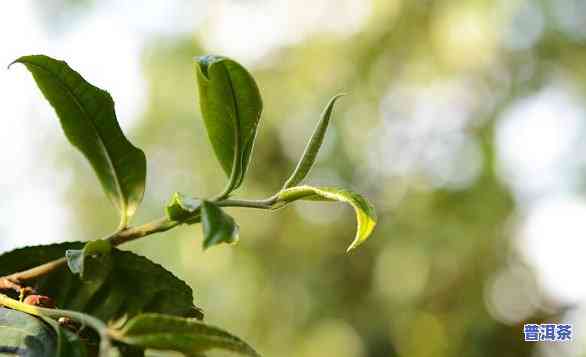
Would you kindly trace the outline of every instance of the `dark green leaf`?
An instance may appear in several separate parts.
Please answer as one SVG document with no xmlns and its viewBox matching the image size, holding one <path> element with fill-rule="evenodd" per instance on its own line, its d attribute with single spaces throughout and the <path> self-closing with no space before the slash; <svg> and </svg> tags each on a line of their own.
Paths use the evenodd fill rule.
<svg viewBox="0 0 586 357">
<path fill-rule="evenodd" d="M 228 192 L 234 190 L 240 186 L 246 172 L 262 110 L 262 101 L 258 87 L 250 73 L 238 63 L 228 58 L 216 56 L 205 56 L 196 58 L 196 68 L 201 110 L 208 134 L 215 153 L 224 171 L 230 178 Z"/>
<path fill-rule="evenodd" d="M 377 220 L 376 213 L 373 206 L 364 198 L 358 194 L 345 189 L 325 187 L 298 186 L 284 190 L 278 193 L 277 198 L 276 208 L 280 207 L 294 201 L 299 200 L 330 201 L 338 201 L 345 202 L 351 205 L 355 212 L 357 220 L 357 231 L 354 240 L 346 251 L 350 251 L 366 241 L 373 231 Z"/>
<path fill-rule="evenodd" d="M 70 269 L 74 274 L 79 274 L 80 278 L 85 281 L 92 281 L 99 282 L 104 280 L 108 275 L 112 267 L 111 256 L 110 254 L 112 247 L 109 241 L 103 240 L 88 241 L 81 250 L 67 250 L 66 253 L 67 262 Z"/>
<path fill-rule="evenodd" d="M 251 347 L 240 339 L 218 328 L 204 324 L 195 320 L 157 314 L 144 314 L 135 317 L 126 324 L 123 329 L 114 334 L 115 338 L 129 344 L 138 345 L 146 348 L 162 350 L 171 350 L 181 352 L 188 355 L 198 354 L 213 349 L 221 349 L 236 352 L 244 355 L 256 357 L 260 356 Z"/>
<path fill-rule="evenodd" d="M 206 249 L 214 245 L 222 243 L 234 243 L 238 241 L 239 237 L 239 228 L 233 218 L 227 214 L 219 207 L 208 201 L 202 201 L 201 211 L 203 230 L 204 235 L 203 248 Z"/>
<path fill-rule="evenodd" d="M 201 200 L 189 197 L 182 194 L 176 191 L 170 201 L 166 207 L 166 212 L 169 219 L 176 221 L 185 221 L 187 218 L 187 223 L 196 223 L 200 221 L 201 216 L 199 213 L 201 205 Z"/>
<path fill-rule="evenodd" d="M 0 355 L 6 355 L 39 357 L 61 355 L 57 355 L 57 339 L 51 327 L 38 318 L 19 311 L 4 308 L 0 307 Z"/>
<path fill-rule="evenodd" d="M 43 321 L 53 329 L 56 337 L 56 357 L 83 357 L 87 356 L 87 350 L 84 343 L 81 340 L 78 335 L 60 326 L 58 322 L 50 318 L 42 318 Z"/>
<path fill-rule="evenodd" d="M 201 311 L 193 305 L 193 292 L 189 286 L 159 265 L 152 262 L 146 258 L 127 251 L 111 249 L 112 267 L 109 275 L 101 281 L 85 282 L 75 275 L 65 266 L 30 283 L 38 293 L 52 298 L 60 309 L 79 311 L 95 316 L 105 322 L 114 322 L 123 318 L 130 318 L 142 312 L 152 312 L 189 317 L 202 317 Z M 82 249 L 84 243 L 63 243 L 51 245 L 22 248 L 0 255 L 0 276 L 30 268 L 64 256 L 66 250 Z"/>
<path fill-rule="evenodd" d="M 115 344 L 117 348 L 117 349 L 122 357 L 145 357 L 145 349 L 139 346 L 134 346 L 127 344 L 119 342 Z"/>
<path fill-rule="evenodd" d="M 295 186 L 301 182 L 307 175 L 311 169 L 315 161 L 324 139 L 328 127 L 335 103 L 340 97 L 344 96 L 344 94 L 339 94 L 332 98 L 324 110 L 320 120 L 315 128 L 311 137 L 303 153 L 301 158 L 292 174 L 282 188 L 285 189 Z"/>
<path fill-rule="evenodd" d="M 144 153 L 130 143 L 124 135 L 118 123 L 114 109 L 114 102 L 108 93 L 90 84 L 64 62 L 42 55 L 23 56 L 13 62 L 24 64 L 31 73 L 42 93 L 56 111 L 65 134 L 73 146 L 79 149 L 88 160 L 96 173 L 107 195 L 120 212 L 121 218 L 121 227 L 125 227 L 142 199 L 145 187 L 146 167 L 146 159 Z"/>
</svg>

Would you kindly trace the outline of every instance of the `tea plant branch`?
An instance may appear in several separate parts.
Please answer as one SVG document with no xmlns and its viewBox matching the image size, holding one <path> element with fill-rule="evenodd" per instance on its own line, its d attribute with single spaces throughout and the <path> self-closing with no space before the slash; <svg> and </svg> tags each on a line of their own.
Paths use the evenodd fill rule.
<svg viewBox="0 0 586 357">
<path fill-rule="evenodd" d="M 100 356 L 111 357 L 107 327 L 94 317 L 73 311 L 40 308 L 22 303 L 23 297 L 34 292 L 32 286 L 35 279 L 51 274 L 51 278 L 70 272 L 89 282 L 101 280 L 100 285 L 86 284 L 70 290 L 94 304 L 90 311 L 107 310 L 107 316 L 100 316 L 105 322 L 115 318 L 117 309 L 99 307 L 102 302 L 91 296 L 100 296 L 105 304 L 114 301 L 129 308 L 119 312 L 125 316 L 136 313 L 132 295 L 143 296 L 145 301 L 150 301 L 149 295 L 164 300 L 159 303 L 160 313 L 139 315 L 132 318 L 120 332 L 110 336 L 122 343 L 142 348 L 169 349 L 189 355 L 199 354 L 210 348 L 222 348 L 253 357 L 259 356 L 250 346 L 226 332 L 178 316 L 201 317 L 201 310 L 194 305 L 191 289 L 160 266 L 129 252 L 118 251 L 110 255 L 112 248 L 150 235 L 167 231 L 180 225 L 201 223 L 203 249 L 220 244 L 231 244 L 239 240 L 239 227 L 235 219 L 222 209 L 228 207 L 275 210 L 298 200 L 341 202 L 351 205 L 356 217 L 356 233 L 348 252 L 360 245 L 372 234 L 377 220 L 374 207 L 361 195 L 345 188 L 318 187 L 302 184 L 315 162 L 326 133 L 338 95 L 331 99 L 324 110 L 295 169 L 280 190 L 269 198 L 258 200 L 231 198 L 232 193 L 241 186 L 249 165 L 263 107 L 259 88 L 250 72 L 233 60 L 220 56 L 202 56 L 195 59 L 196 74 L 202 118 L 216 157 L 228 179 L 227 185 L 219 194 L 206 198 L 194 198 L 176 191 L 164 209 L 165 216 L 141 225 L 128 225 L 142 200 L 145 190 L 147 161 L 144 152 L 127 139 L 118 122 L 112 97 L 105 91 L 88 82 L 65 62 L 42 55 L 22 56 L 13 63 L 23 64 L 32 75 L 42 94 L 55 110 L 66 137 L 89 161 L 105 193 L 119 212 L 122 223 L 115 232 L 100 239 L 90 240 L 80 249 L 62 249 L 63 245 L 29 247 L 11 254 L 0 255 L 1 266 L 17 263 L 35 267 L 16 272 L 16 267 L 0 279 L 0 290 L 12 290 L 20 293 L 20 301 L 0 293 L 0 305 L 38 316 L 53 325 L 49 317 L 68 317 L 94 328 L 101 336 Z M 126 277 L 130 276 L 129 266 L 140 267 L 140 279 L 150 283 L 126 288 Z M 169 293 L 161 295 L 159 290 L 152 288 L 159 285 L 169 286 Z M 61 258 L 46 262 L 38 259 L 48 256 Z M 46 288 L 42 293 L 55 296 L 55 291 Z M 120 274 L 113 274 L 114 267 Z M 108 278 L 109 284 L 101 285 Z"/>
<path fill-rule="evenodd" d="M 112 246 L 118 246 L 131 241 L 145 237 L 150 235 L 167 231 L 192 219 L 199 212 L 196 212 L 191 216 L 179 221 L 172 220 L 167 217 L 163 217 L 141 225 L 127 228 L 116 232 L 102 239 L 110 242 Z M 26 270 L 14 273 L 0 278 L 0 290 L 4 290 L 9 289 L 19 291 L 22 289 L 21 283 L 25 281 L 35 279 L 50 273 L 66 264 L 67 260 L 63 257 Z M 227 199 L 215 202 L 218 206 L 225 207 L 238 207 L 262 209 L 273 209 L 277 199 L 275 196 L 262 200 Z"/>
<path fill-rule="evenodd" d="M 219 206 L 224 207 L 242 207 L 246 208 L 269 209 L 274 209 L 278 197 L 274 196 L 264 200 L 250 200 L 228 199 L 215 203 Z"/>
<path fill-rule="evenodd" d="M 58 319 L 64 317 L 73 319 L 85 326 L 89 326 L 97 332 L 100 338 L 100 356 L 108 356 L 108 353 L 112 348 L 108 334 L 108 328 L 101 320 L 89 315 L 74 311 L 40 307 L 21 302 L 13 299 L 5 295 L 0 293 L 0 306 L 4 306 L 14 310 L 20 311 L 34 316 Z"/>
</svg>

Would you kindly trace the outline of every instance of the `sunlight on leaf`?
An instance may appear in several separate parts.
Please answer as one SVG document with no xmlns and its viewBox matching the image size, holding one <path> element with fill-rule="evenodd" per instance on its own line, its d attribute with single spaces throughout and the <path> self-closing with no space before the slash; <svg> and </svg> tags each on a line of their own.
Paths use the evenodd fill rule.
<svg viewBox="0 0 586 357">
<path fill-rule="evenodd" d="M 351 205 L 355 212 L 357 220 L 357 229 L 355 237 L 353 241 L 347 250 L 349 252 L 365 242 L 372 233 L 376 225 L 377 220 L 376 213 L 373 206 L 364 198 L 360 195 L 349 190 L 337 188 L 324 187 L 299 186 L 284 190 L 278 193 L 277 198 L 276 209 L 292 202 L 299 200 L 328 201 L 338 201 L 345 202 Z"/>
<path fill-rule="evenodd" d="M 305 178 L 311 169 L 315 161 L 324 139 L 328 127 L 335 103 L 340 98 L 346 94 L 338 94 L 332 98 L 324 110 L 320 119 L 294 171 L 284 185 L 283 190 L 297 185 Z"/>
<path fill-rule="evenodd" d="M 68 66 L 66 62 L 57 60 L 43 55 L 33 55 L 19 58 L 12 63 L 21 63 L 31 72 L 40 90 L 55 110 L 59 118 L 66 136 L 72 145 L 79 149 L 88 160 L 96 173 L 106 194 L 120 212 L 120 227 L 125 228 L 142 200 L 145 188 L 146 170 L 146 159 L 143 151 L 132 145 L 123 134 L 116 117 L 113 100 L 107 92 L 96 87 L 84 80 L 81 75 Z"/>
<path fill-rule="evenodd" d="M 168 218 L 175 221 L 184 221 L 189 224 L 199 222 L 201 217 L 199 213 L 201 206 L 201 200 L 189 197 L 178 192 L 175 192 L 172 197 L 170 201 L 165 208 L 166 212 Z M 191 220 L 187 218 L 192 217 Z"/>
</svg>

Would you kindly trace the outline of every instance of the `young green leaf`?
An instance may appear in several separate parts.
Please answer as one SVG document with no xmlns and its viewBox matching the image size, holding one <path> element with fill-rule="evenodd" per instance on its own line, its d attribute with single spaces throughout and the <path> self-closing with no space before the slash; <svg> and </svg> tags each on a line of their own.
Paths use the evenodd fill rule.
<svg viewBox="0 0 586 357">
<path fill-rule="evenodd" d="M 223 169 L 230 179 L 225 192 L 227 194 L 239 187 L 242 182 L 248 166 L 262 110 L 262 101 L 258 87 L 253 77 L 243 66 L 232 60 L 224 57 L 208 55 L 196 58 L 196 68 L 200 105 L 207 132 L 217 158 Z"/>
<path fill-rule="evenodd" d="M 144 347 L 149 349 L 178 351 L 188 355 L 197 355 L 208 350 L 219 349 L 235 352 L 246 356 L 259 357 L 258 353 L 244 341 L 220 329 L 194 320 L 158 314 L 143 314 L 135 317 L 126 324 L 123 329 L 114 331 L 110 334 L 115 338 L 125 343 Z"/>
<path fill-rule="evenodd" d="M 297 185 L 305 178 L 311 169 L 315 161 L 324 139 L 336 101 L 346 94 L 338 94 L 331 99 L 323 112 L 320 120 L 317 124 L 309 141 L 293 173 L 285 183 L 282 189 L 286 189 Z"/>
<path fill-rule="evenodd" d="M 94 241 L 87 242 L 81 250 L 75 249 L 67 250 L 65 255 L 67 259 L 67 263 L 72 273 L 78 274 L 82 280 L 88 281 L 99 282 L 105 279 L 108 275 L 112 267 L 111 254 L 112 247 L 109 241 L 103 240 L 96 240 Z"/>
<path fill-rule="evenodd" d="M 186 223 L 196 223 L 201 220 L 201 216 L 199 213 L 201 206 L 201 200 L 189 197 L 178 192 L 175 192 L 172 197 L 170 201 L 165 208 L 166 212 L 168 218 L 175 221 L 183 221 L 190 218 Z"/>
<path fill-rule="evenodd" d="M 345 189 L 325 187 L 298 186 L 281 191 L 277 195 L 277 201 L 274 206 L 278 208 L 297 200 L 334 201 L 346 202 L 352 206 L 355 212 L 357 220 L 357 229 L 355 237 L 353 241 L 347 250 L 348 252 L 354 249 L 368 239 L 375 227 L 377 219 L 374 207 L 364 198 L 358 194 Z"/>
<path fill-rule="evenodd" d="M 91 164 L 106 194 L 120 212 L 121 220 L 120 227 L 124 228 L 142 200 L 145 188 L 146 168 L 146 159 L 144 153 L 130 143 L 124 135 L 118 123 L 114 109 L 114 102 L 108 93 L 88 83 L 84 78 L 65 63 L 43 55 L 23 56 L 13 62 L 23 64 L 31 73 L 44 96 L 56 111 L 66 136 L 72 145 L 79 149 Z"/>
<path fill-rule="evenodd" d="M 227 214 L 219 207 L 208 201 L 203 201 L 201 206 L 202 212 L 202 220 L 204 237 L 203 248 L 206 249 L 214 245 L 222 243 L 234 243 L 238 241 L 239 237 L 239 227 L 231 216 Z"/>
</svg>

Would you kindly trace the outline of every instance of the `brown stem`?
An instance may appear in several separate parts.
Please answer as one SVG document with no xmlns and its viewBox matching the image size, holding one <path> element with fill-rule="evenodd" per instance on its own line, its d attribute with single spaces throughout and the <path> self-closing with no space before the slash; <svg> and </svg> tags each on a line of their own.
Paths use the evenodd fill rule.
<svg viewBox="0 0 586 357">
<path fill-rule="evenodd" d="M 23 287 L 16 281 L 12 280 L 8 278 L 0 278 L 0 291 L 3 290 L 12 290 L 20 294 L 21 297 L 34 293 L 34 289 L 33 289 L 29 287 Z"/>
<path fill-rule="evenodd" d="M 60 258 L 49 262 L 30 269 L 15 273 L 4 277 L 4 279 L 11 281 L 15 284 L 19 284 L 20 282 L 32 279 L 50 272 L 62 266 L 66 263 L 66 258 Z"/>
<path fill-rule="evenodd" d="M 110 242 L 112 246 L 116 246 L 153 234 L 167 231 L 185 222 L 189 222 L 194 217 L 190 217 L 181 222 L 171 220 L 165 216 L 151 222 L 138 226 L 126 228 L 111 235 L 103 239 Z M 11 274 L 0 278 L 0 290 L 14 290 L 21 293 L 29 291 L 30 288 L 26 288 L 21 285 L 21 282 L 34 279 L 47 274 L 65 265 L 67 260 L 63 257 L 29 269 Z M 218 206 L 235 207 L 244 207 L 266 209 L 271 209 L 276 201 L 275 196 L 268 199 L 259 201 L 237 200 L 227 199 L 217 202 Z"/>
<path fill-rule="evenodd" d="M 180 222 L 175 222 L 164 217 L 140 226 L 131 227 L 115 233 L 105 239 L 111 242 L 114 247 L 130 241 L 152 234 L 166 231 L 180 224 Z M 68 260 L 64 257 L 46 263 L 27 270 L 22 271 L 0 278 L 0 290 L 5 289 L 10 289 L 19 291 L 21 289 L 20 282 L 33 279 L 51 272 L 65 265 Z"/>
<path fill-rule="evenodd" d="M 107 238 L 113 246 L 117 246 L 128 242 L 137 239 L 141 238 L 145 236 L 157 233 L 164 232 L 173 228 L 182 223 L 183 222 L 172 221 L 165 217 L 156 220 L 145 224 L 140 226 L 132 227 L 123 230 L 114 234 Z"/>
</svg>

